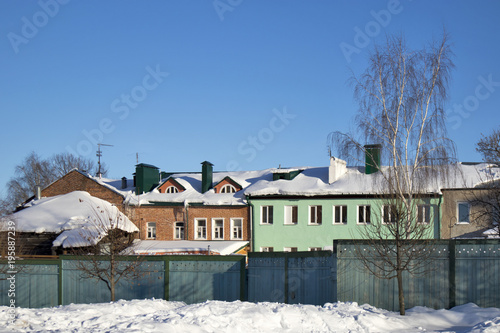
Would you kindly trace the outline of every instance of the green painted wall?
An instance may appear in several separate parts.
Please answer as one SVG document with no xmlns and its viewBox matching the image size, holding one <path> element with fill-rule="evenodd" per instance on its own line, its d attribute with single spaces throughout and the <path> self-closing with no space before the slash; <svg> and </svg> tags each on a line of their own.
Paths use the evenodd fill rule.
<svg viewBox="0 0 500 333">
<path fill-rule="evenodd" d="M 331 247 L 335 239 L 361 239 L 360 229 L 368 226 L 357 223 L 357 213 L 358 205 L 371 205 L 371 219 L 373 224 L 380 219 L 382 200 L 369 198 L 319 199 L 315 198 L 295 200 L 291 199 L 270 198 L 262 199 L 250 199 L 253 217 L 252 221 L 253 251 L 261 251 L 261 247 L 273 247 L 275 251 L 283 251 L 285 247 L 297 247 L 297 251 L 307 251 L 312 247 Z M 429 230 L 429 238 L 439 238 L 439 198 L 430 198 L 421 204 L 430 204 L 432 224 Z M 333 224 L 333 205 L 347 205 L 347 224 Z M 309 205 L 322 205 L 322 225 L 309 225 Z M 285 225 L 285 208 L 289 205 L 298 205 L 298 223 L 294 225 Z M 273 206 L 273 225 L 261 224 L 261 206 Z"/>
</svg>

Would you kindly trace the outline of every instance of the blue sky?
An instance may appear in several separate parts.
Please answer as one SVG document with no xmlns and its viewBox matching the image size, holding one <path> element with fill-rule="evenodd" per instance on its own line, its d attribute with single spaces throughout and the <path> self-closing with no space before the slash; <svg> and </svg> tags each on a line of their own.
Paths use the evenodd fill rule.
<svg viewBox="0 0 500 333">
<path fill-rule="evenodd" d="M 458 146 L 458 156 L 461 161 L 480 161 L 474 147 L 482 132 L 486 134 L 499 126 L 500 84 L 500 67 L 498 59 L 500 43 L 500 2 L 496 1 L 298 1 L 241 0 L 113 1 L 40 0 L 36 1 L 0 1 L 0 111 L 2 115 L 0 181 L 1 192 L 19 163 L 33 150 L 44 157 L 67 151 L 95 159 L 96 142 L 114 145 L 103 149 L 103 161 L 109 168 L 109 177 L 131 177 L 138 153 L 140 162 L 153 164 L 167 171 L 199 171 L 203 160 L 211 161 L 217 170 L 249 170 L 283 166 L 323 166 L 328 164 L 327 135 L 334 130 L 349 131 L 358 105 L 353 101 L 352 88 L 347 83 L 352 71 L 359 74 L 364 70 L 369 52 L 375 43 L 384 43 L 386 34 L 403 33 L 412 47 L 420 47 L 432 39 L 439 39 L 445 26 L 452 40 L 456 66 L 450 87 L 448 132 Z"/>
</svg>

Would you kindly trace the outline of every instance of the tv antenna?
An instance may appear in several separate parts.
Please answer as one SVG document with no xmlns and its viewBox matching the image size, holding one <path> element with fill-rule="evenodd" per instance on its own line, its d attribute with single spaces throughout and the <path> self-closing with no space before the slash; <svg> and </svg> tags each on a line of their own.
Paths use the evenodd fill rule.
<svg viewBox="0 0 500 333">
<path fill-rule="evenodd" d="M 100 143 L 98 143 L 98 149 L 96 155 L 98 158 L 98 171 L 96 175 L 100 178 L 102 177 L 101 168 L 101 162 L 100 160 L 102 155 L 101 146 L 107 146 L 112 147 L 113 145 L 106 144 Z"/>
</svg>

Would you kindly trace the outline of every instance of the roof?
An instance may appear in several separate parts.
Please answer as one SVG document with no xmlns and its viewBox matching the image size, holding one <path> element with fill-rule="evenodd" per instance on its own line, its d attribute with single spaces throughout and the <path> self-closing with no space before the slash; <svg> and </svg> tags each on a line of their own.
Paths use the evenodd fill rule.
<svg viewBox="0 0 500 333">
<path fill-rule="evenodd" d="M 184 240 L 170 241 L 142 240 L 135 243 L 132 246 L 125 250 L 125 253 L 130 254 L 157 255 L 170 254 L 175 253 L 180 254 L 205 253 L 209 251 L 215 254 L 229 255 L 234 253 L 248 245 L 248 241 L 182 241 Z"/>
<path fill-rule="evenodd" d="M 88 192 L 75 191 L 67 194 L 34 200 L 27 204 L 25 209 L 8 216 L 5 220 L 16 222 L 16 232 L 52 233 L 60 235 L 53 241 L 53 246 L 76 247 L 93 245 L 99 242 L 107 233 L 113 223 L 120 229 L 131 233 L 139 231 L 137 227 L 122 213 L 114 206 L 108 202 L 91 196 Z"/>
</svg>

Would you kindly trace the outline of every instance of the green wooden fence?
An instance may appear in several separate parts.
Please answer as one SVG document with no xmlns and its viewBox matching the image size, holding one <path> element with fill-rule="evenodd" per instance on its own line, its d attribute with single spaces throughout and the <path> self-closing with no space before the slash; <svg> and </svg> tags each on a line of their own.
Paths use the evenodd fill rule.
<svg viewBox="0 0 500 333">
<path fill-rule="evenodd" d="M 156 298 L 193 303 L 215 300 L 227 301 L 244 300 L 255 302 L 268 301 L 295 304 L 299 303 L 321 305 L 328 302 L 353 301 L 395 311 L 399 310 L 397 280 L 384 280 L 376 278 L 368 272 L 356 254 L 356 250 L 368 250 L 366 242 L 341 240 L 334 242 L 334 251 L 287 253 L 249 253 L 247 268 L 244 256 L 145 256 L 140 265 L 141 277 L 132 281 L 122 279 L 116 288 L 116 299 L 131 299 Z M 500 240 L 439 240 L 429 245 L 427 249 L 431 254 L 420 274 L 415 276 L 405 273 L 404 278 L 405 307 L 424 306 L 438 309 L 451 307 L 472 302 L 482 307 L 500 307 Z M 5 262 L 0 261 L 0 305 L 8 305 L 12 298 L 8 293 L 14 284 L 16 307 L 46 307 L 76 303 L 108 302 L 110 298 L 108 289 L 102 281 L 81 278 L 81 273 L 75 266 L 76 257 L 62 256 L 58 259 L 17 260 L 16 265 L 19 271 L 15 276 L 15 284 L 11 283 Z"/>
</svg>

